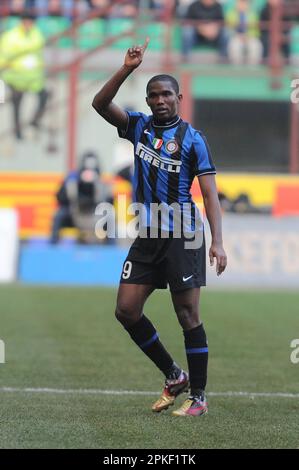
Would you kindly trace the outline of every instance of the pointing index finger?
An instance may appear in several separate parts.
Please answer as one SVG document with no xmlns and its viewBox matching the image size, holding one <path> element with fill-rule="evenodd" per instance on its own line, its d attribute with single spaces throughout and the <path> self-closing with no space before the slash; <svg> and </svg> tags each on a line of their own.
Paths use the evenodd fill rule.
<svg viewBox="0 0 299 470">
<path fill-rule="evenodd" d="M 150 41 L 150 40 L 149 36 L 147 36 L 144 43 L 142 47 L 143 51 L 145 51 L 148 46 L 148 45 Z"/>
</svg>

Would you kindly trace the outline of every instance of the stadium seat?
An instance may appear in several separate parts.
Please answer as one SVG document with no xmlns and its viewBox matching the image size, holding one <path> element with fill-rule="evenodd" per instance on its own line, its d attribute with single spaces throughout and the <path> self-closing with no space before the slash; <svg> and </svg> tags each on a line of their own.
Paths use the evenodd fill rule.
<svg viewBox="0 0 299 470">
<path fill-rule="evenodd" d="M 134 31 L 135 21 L 131 19 L 123 18 L 118 19 L 115 18 L 108 20 L 108 24 L 107 27 L 109 36 L 116 36 L 126 31 Z M 134 44 L 134 39 L 132 36 L 128 36 L 121 39 L 115 42 L 112 46 L 112 48 L 117 49 L 126 49 L 130 47 Z"/>
<path fill-rule="evenodd" d="M 71 25 L 71 21 L 67 18 L 63 17 L 42 17 L 37 19 L 37 24 L 47 40 L 53 36 L 57 35 L 68 29 Z M 58 40 L 57 45 L 62 48 L 67 48 L 72 47 L 73 43 L 72 38 L 68 37 L 63 37 Z"/>
<path fill-rule="evenodd" d="M 19 23 L 20 19 L 19 17 L 13 16 L 8 16 L 7 18 L 3 19 L 3 27 L 0 29 L 3 31 L 5 31 L 13 28 Z"/>
<path fill-rule="evenodd" d="M 160 51 L 164 49 L 166 44 L 166 38 L 167 30 L 168 26 L 164 23 L 160 22 L 153 23 L 149 23 L 139 28 L 138 33 L 140 39 L 143 43 L 145 37 L 150 36 L 150 42 L 148 48 L 150 50 Z"/>
<path fill-rule="evenodd" d="M 78 32 L 77 43 L 80 49 L 91 49 L 95 48 L 104 42 L 105 35 L 106 29 L 106 20 L 102 19 L 92 19 L 83 24 L 78 28 Z"/>
<path fill-rule="evenodd" d="M 180 24 L 175 24 L 172 28 L 171 37 L 172 45 L 172 49 L 176 51 L 181 51 L 182 36 Z"/>
<path fill-rule="evenodd" d="M 299 25 L 295 25 L 291 30 L 290 43 L 291 55 L 299 55 Z"/>
<path fill-rule="evenodd" d="M 252 0 L 251 2 L 253 10 L 254 10 L 258 13 L 259 13 L 266 3 L 266 0 Z M 225 14 L 235 6 L 236 0 L 226 0 L 223 4 L 222 2 L 223 9 Z"/>
<path fill-rule="evenodd" d="M 259 13 L 265 5 L 266 4 L 266 0 L 254 0 L 253 3 L 253 8 Z"/>
<path fill-rule="evenodd" d="M 148 48 L 150 50 L 157 51 L 161 51 L 165 49 L 166 45 L 168 30 L 169 26 L 167 24 L 159 22 L 151 23 L 144 25 L 138 29 L 138 41 L 139 43 L 143 42 L 145 37 L 148 36 L 150 37 L 150 42 Z M 171 27 L 170 36 L 170 46 L 172 50 L 177 51 L 181 51 L 181 28 L 179 24 L 176 24 Z"/>
<path fill-rule="evenodd" d="M 206 44 L 207 45 L 198 45 L 194 46 L 192 50 L 198 52 L 207 53 L 211 53 L 218 54 L 218 49 L 210 45 Z"/>
</svg>

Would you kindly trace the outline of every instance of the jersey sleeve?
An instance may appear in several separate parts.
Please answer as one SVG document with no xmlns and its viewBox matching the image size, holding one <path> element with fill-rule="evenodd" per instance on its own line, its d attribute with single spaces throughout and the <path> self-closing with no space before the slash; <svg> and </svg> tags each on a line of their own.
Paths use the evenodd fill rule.
<svg viewBox="0 0 299 470">
<path fill-rule="evenodd" d="M 199 176 L 207 174 L 216 174 L 216 169 L 214 164 L 212 158 L 209 146 L 206 137 L 198 132 L 196 132 L 193 140 L 191 153 L 192 157 L 193 176 Z"/>
<path fill-rule="evenodd" d="M 125 129 L 118 129 L 117 128 L 119 137 L 129 140 L 133 145 L 135 142 L 136 129 L 138 125 L 138 124 L 146 120 L 147 116 L 146 117 L 143 113 L 130 111 L 126 111 L 126 112 L 128 116 L 127 128 Z"/>
</svg>

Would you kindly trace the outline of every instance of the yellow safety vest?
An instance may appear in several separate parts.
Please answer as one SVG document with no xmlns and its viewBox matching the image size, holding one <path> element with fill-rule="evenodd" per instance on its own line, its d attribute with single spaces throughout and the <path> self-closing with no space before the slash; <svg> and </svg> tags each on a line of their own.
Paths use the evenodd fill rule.
<svg viewBox="0 0 299 470">
<path fill-rule="evenodd" d="M 43 56 L 44 37 L 38 28 L 34 25 L 27 33 L 21 23 L 12 29 L 4 33 L 0 39 L 0 71 L 2 79 L 9 85 L 20 91 L 40 92 L 44 87 L 45 83 L 45 75 L 44 70 L 45 66 Z"/>
</svg>

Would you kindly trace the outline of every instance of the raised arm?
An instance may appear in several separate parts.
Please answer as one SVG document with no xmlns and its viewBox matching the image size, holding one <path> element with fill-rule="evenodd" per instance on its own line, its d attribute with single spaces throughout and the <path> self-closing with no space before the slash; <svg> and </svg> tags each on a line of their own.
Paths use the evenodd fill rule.
<svg viewBox="0 0 299 470">
<path fill-rule="evenodd" d="M 127 51 L 123 66 L 115 73 L 95 96 L 92 105 L 97 112 L 107 121 L 114 126 L 126 130 L 128 118 L 127 113 L 113 102 L 113 100 L 117 93 L 120 87 L 127 78 L 142 62 L 144 53 L 149 43 L 149 38 L 146 38 L 144 45 L 134 46 Z"/>
<path fill-rule="evenodd" d="M 199 182 L 203 198 L 204 205 L 211 231 L 212 241 L 209 253 L 211 267 L 214 263 L 214 259 L 215 257 L 217 262 L 216 267 L 217 276 L 219 275 L 225 270 L 227 263 L 227 258 L 223 247 L 222 232 L 222 220 L 221 211 L 215 180 L 215 176 L 211 174 L 207 174 L 198 177 Z"/>
</svg>

